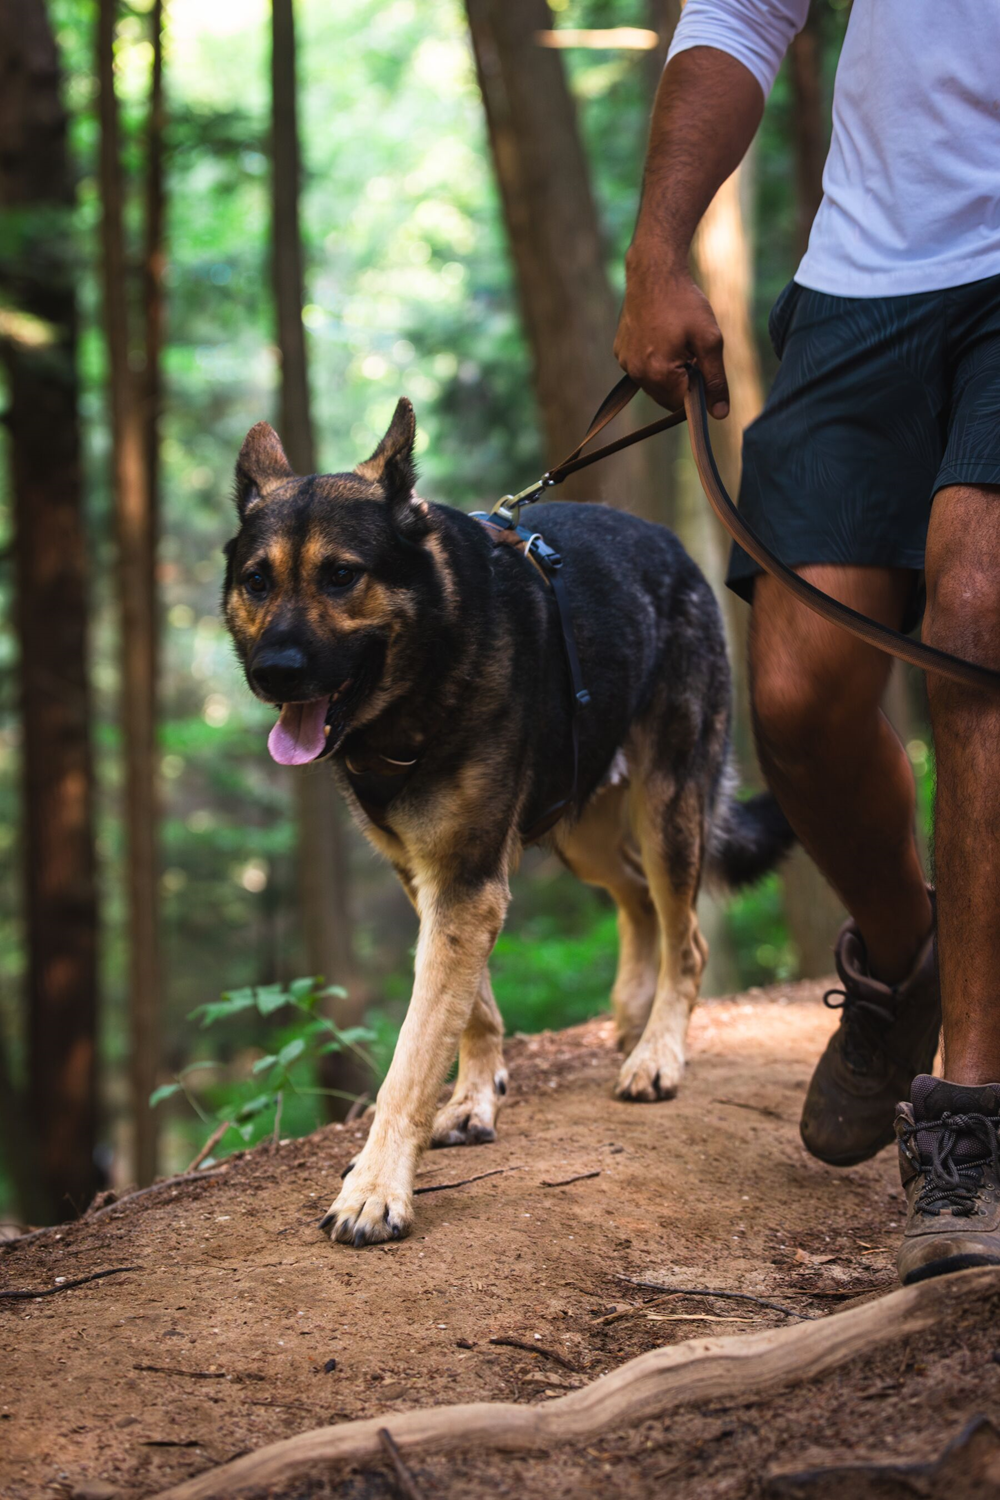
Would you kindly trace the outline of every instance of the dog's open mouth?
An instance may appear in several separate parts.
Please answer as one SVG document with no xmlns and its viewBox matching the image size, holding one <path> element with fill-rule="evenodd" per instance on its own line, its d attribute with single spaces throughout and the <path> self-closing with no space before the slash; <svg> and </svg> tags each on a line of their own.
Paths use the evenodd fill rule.
<svg viewBox="0 0 1000 1500">
<path fill-rule="evenodd" d="M 273 759 L 280 765 L 301 765 L 314 761 L 325 753 L 335 749 L 344 732 L 343 714 L 338 711 L 344 696 L 351 685 L 351 679 L 347 679 L 334 694 L 310 700 L 282 704 L 279 718 L 271 730 L 268 739 L 268 749 Z"/>
</svg>

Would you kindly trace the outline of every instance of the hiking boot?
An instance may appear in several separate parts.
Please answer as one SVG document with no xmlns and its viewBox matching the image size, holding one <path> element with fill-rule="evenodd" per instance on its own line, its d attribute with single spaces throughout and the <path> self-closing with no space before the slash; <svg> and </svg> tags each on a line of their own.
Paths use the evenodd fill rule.
<svg viewBox="0 0 1000 1500">
<path fill-rule="evenodd" d="M 815 1069 L 805 1101 L 800 1128 L 803 1143 L 812 1155 L 833 1166 L 850 1166 L 868 1159 L 892 1142 L 896 1102 L 908 1096 L 911 1079 L 917 1074 L 932 1072 L 941 1022 L 940 992 L 935 938 L 933 932 L 922 948 L 909 978 L 895 986 L 888 986 L 870 975 L 864 941 L 855 923 L 849 920 L 840 931 L 834 957 L 841 984 L 824 994 L 824 1004 L 841 1012 L 841 1022 Z"/>
<path fill-rule="evenodd" d="M 957 1085 L 928 1076 L 919 1076 L 912 1081 L 912 1104 L 899 1104 L 894 1129 L 898 1140 L 901 1178 L 908 1205 L 906 1228 L 897 1263 L 901 1281 L 905 1284 L 974 1266 L 1000 1263 L 1000 1084 L 975 1087 Z"/>
</svg>

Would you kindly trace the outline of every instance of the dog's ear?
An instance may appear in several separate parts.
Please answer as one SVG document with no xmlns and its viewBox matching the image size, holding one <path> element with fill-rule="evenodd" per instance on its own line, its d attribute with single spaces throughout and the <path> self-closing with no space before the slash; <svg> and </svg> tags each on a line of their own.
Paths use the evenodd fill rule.
<svg viewBox="0 0 1000 1500">
<path fill-rule="evenodd" d="M 425 503 L 412 497 L 416 474 L 413 452 L 416 434 L 415 414 L 411 403 L 405 398 L 400 398 L 388 430 L 371 457 L 357 466 L 355 472 L 364 478 L 380 485 L 384 492 L 396 530 L 409 540 L 417 540 L 430 530 L 429 512 Z"/>
<path fill-rule="evenodd" d="M 266 499 L 273 489 L 295 475 L 277 433 L 267 422 L 261 421 L 254 425 L 247 434 L 240 451 L 235 471 L 237 508 L 241 520 L 254 505 Z"/>
</svg>

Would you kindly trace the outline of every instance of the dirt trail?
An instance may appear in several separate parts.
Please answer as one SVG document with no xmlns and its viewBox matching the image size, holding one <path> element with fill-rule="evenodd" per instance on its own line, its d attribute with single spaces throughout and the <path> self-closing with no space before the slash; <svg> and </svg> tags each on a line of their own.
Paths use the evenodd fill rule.
<svg viewBox="0 0 1000 1500">
<path fill-rule="evenodd" d="M 246 1450 L 327 1422 L 474 1399 L 535 1401 L 591 1379 L 656 1344 L 782 1325 L 783 1315 L 749 1302 L 657 1299 L 620 1276 L 750 1293 L 819 1316 L 895 1285 L 893 1254 L 902 1201 L 892 1153 L 843 1173 L 811 1161 L 798 1144 L 797 1121 L 807 1077 L 835 1018 L 819 1004 L 820 986 L 804 985 L 703 1004 L 693 1022 L 692 1059 L 678 1100 L 655 1106 L 624 1105 L 611 1096 L 617 1062 L 606 1021 L 508 1044 L 512 1093 L 495 1145 L 438 1151 L 425 1158 L 421 1187 L 506 1169 L 463 1188 L 420 1196 L 416 1233 L 404 1243 L 362 1251 L 330 1246 L 315 1227 L 362 1132 L 345 1126 L 236 1159 L 221 1178 L 169 1188 L 29 1243 L 3 1250 L 0 1286 L 38 1288 L 117 1265 L 137 1268 L 43 1300 L 0 1301 L 0 1494 L 8 1500 L 50 1496 L 145 1496 Z M 668 1476 L 675 1495 L 757 1496 L 769 1472 L 870 1454 L 930 1458 L 972 1415 L 997 1411 L 1000 1377 L 990 1328 L 952 1330 L 924 1351 L 899 1349 L 761 1404 L 683 1412 L 596 1446 L 532 1459 L 472 1454 L 414 1465 L 429 1496 L 604 1494 L 626 1482 L 636 1495 L 659 1494 Z M 391 1496 L 399 1493 L 387 1467 L 304 1479 L 281 1495 Z M 538 1354 L 489 1342 L 499 1337 L 539 1346 Z M 596 1172 L 564 1187 L 544 1185 Z"/>
</svg>

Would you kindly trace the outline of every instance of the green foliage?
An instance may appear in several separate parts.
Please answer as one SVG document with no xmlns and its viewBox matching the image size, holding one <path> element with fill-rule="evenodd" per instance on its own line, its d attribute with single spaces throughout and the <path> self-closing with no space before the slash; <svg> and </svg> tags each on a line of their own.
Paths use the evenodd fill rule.
<svg viewBox="0 0 1000 1500">
<path fill-rule="evenodd" d="M 298 978 L 286 986 L 279 984 L 241 988 L 223 993 L 218 1001 L 200 1005 L 188 1019 L 199 1020 L 201 1030 L 251 1014 L 271 1023 L 282 1012 L 289 1011 L 280 1029 L 267 1031 L 264 1053 L 242 1069 L 243 1076 L 227 1077 L 225 1064 L 217 1059 L 201 1058 L 180 1069 L 173 1081 L 157 1088 L 150 1097 L 151 1108 L 182 1095 L 203 1124 L 228 1125 L 242 1143 L 251 1144 L 283 1125 L 293 1134 L 303 1134 L 317 1124 L 315 1100 L 328 1095 L 350 1096 L 318 1085 L 322 1057 L 349 1049 L 372 1065 L 362 1045 L 374 1040 L 374 1032 L 362 1027 L 341 1028 L 320 1010 L 324 1001 L 346 997 L 343 988 L 325 985 L 320 977 Z M 196 1090 L 191 1076 L 198 1071 L 212 1075 Z M 301 1106 L 286 1117 L 285 1104 L 290 1096 Z M 222 1136 L 220 1150 L 230 1134 Z"/>
</svg>

